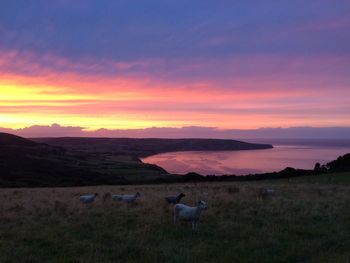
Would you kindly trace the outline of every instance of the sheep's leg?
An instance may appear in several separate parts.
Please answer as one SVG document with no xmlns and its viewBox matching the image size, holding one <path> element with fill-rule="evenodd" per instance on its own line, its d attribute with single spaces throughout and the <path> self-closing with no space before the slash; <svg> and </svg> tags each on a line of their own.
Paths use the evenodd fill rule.
<svg viewBox="0 0 350 263">
<path fill-rule="evenodd" d="M 198 228 L 198 221 L 196 220 L 197 221 L 193 221 L 192 224 L 192 228 L 193 230 L 197 230 Z"/>
<path fill-rule="evenodd" d="M 195 232 L 196 228 L 196 221 L 192 221 L 192 230 L 194 230 Z"/>
</svg>

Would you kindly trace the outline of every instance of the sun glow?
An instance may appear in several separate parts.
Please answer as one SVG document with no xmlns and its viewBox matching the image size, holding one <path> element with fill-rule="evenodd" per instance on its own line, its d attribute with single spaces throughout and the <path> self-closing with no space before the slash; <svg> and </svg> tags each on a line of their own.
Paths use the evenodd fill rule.
<svg viewBox="0 0 350 263">
<path fill-rule="evenodd" d="M 284 127 L 305 125 L 322 126 L 342 124 L 346 126 L 350 124 L 347 114 L 347 108 L 350 103 L 349 97 L 342 93 L 336 94 L 338 103 L 336 108 L 327 107 L 328 96 L 327 92 L 319 93 L 315 99 L 313 93 L 304 88 L 283 90 L 279 88 L 280 83 L 262 83 L 260 89 L 253 88 L 245 89 L 236 88 L 232 89 L 221 88 L 214 82 L 173 83 L 146 78 L 130 78 L 94 77 L 67 73 L 67 74 L 31 77 L 16 75 L 7 75 L 0 79 L 0 127 L 13 128 L 21 128 L 33 125 L 50 125 L 54 122 L 64 126 L 76 126 L 83 127 L 87 130 L 96 130 L 101 128 L 114 129 L 129 129 L 155 127 L 176 127 L 193 126 L 216 127 L 223 129 L 229 129 L 233 128 L 246 129 L 262 127 Z M 251 83 L 237 80 L 235 85 L 245 87 Z"/>
</svg>

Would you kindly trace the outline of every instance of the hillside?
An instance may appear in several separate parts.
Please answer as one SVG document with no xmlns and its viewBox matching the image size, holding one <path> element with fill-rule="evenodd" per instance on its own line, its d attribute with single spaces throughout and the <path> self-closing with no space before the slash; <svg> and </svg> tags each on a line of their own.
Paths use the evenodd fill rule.
<svg viewBox="0 0 350 263">
<path fill-rule="evenodd" d="M 11 134 L 5 133 L 1 133 L 0 131 L 0 147 L 17 147 L 15 146 L 27 147 L 38 146 L 39 144 L 27 139 Z"/>
<path fill-rule="evenodd" d="M 166 173 L 163 169 L 154 165 L 144 164 L 139 160 L 131 157 L 125 157 L 97 154 L 92 154 L 72 152 L 68 151 L 62 147 L 39 143 L 6 133 L 0 133 L 0 187 L 27 187 L 50 186 L 73 186 L 107 184 L 120 184 L 131 183 L 135 181 L 140 182 L 154 179 Z"/>
<path fill-rule="evenodd" d="M 60 146 L 70 150 L 89 152 L 110 153 L 120 155 L 130 155 L 140 157 L 144 157 L 160 153 L 179 151 L 205 151 L 242 150 L 265 149 L 273 148 L 273 146 L 269 144 L 260 144 L 250 143 L 234 140 L 210 139 L 154 139 L 118 138 L 73 138 L 67 137 L 65 138 L 38 138 L 33 140 L 37 142 L 50 144 L 51 145 Z"/>
</svg>

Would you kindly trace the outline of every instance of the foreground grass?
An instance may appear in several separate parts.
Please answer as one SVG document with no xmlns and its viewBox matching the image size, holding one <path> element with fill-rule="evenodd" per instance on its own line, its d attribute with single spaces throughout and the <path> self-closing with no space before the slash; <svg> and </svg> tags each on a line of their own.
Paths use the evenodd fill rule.
<svg viewBox="0 0 350 263">
<path fill-rule="evenodd" d="M 330 173 L 322 174 L 315 176 L 308 176 L 292 178 L 288 179 L 289 184 L 290 183 L 298 183 L 296 184 L 305 183 L 310 183 L 320 185 L 346 185 L 350 186 L 350 172 L 345 172 L 341 173 Z M 282 180 L 283 183 L 286 180 Z"/>
<path fill-rule="evenodd" d="M 292 183 L 288 180 L 270 182 L 156 185 L 152 186 L 112 186 L 73 188 L 32 189 L 0 189 L 0 262 L 350 262 L 350 186 L 330 183 L 316 184 L 301 180 Z M 163 196 L 183 191 L 187 196 L 183 199 L 184 203 L 193 204 L 200 199 L 206 200 L 209 206 L 208 210 L 203 212 L 202 223 L 198 232 L 192 232 L 189 224 L 183 224 L 177 227 L 172 224 L 172 209 L 164 203 Z M 138 205 L 132 207 L 119 203 L 103 202 L 101 197 L 89 208 L 77 202 L 79 195 L 87 193 L 132 193 L 137 191 L 143 196 Z M 265 199 L 260 198 L 257 194 L 260 187 L 271 187 L 276 189 L 276 195 Z"/>
</svg>

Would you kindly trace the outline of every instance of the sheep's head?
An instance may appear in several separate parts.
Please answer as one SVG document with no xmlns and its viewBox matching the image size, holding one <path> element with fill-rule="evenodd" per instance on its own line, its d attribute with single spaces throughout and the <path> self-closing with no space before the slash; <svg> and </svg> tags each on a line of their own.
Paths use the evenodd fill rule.
<svg viewBox="0 0 350 263">
<path fill-rule="evenodd" d="M 206 202 L 205 202 L 201 200 L 201 202 L 200 200 L 197 205 L 200 209 L 204 210 L 207 210 L 208 206 L 207 206 Z"/>
<path fill-rule="evenodd" d="M 94 196 L 97 197 L 98 195 L 98 193 L 95 193 Z"/>
<path fill-rule="evenodd" d="M 187 196 L 185 194 L 181 193 L 180 193 L 179 197 L 181 198 Z"/>
</svg>

